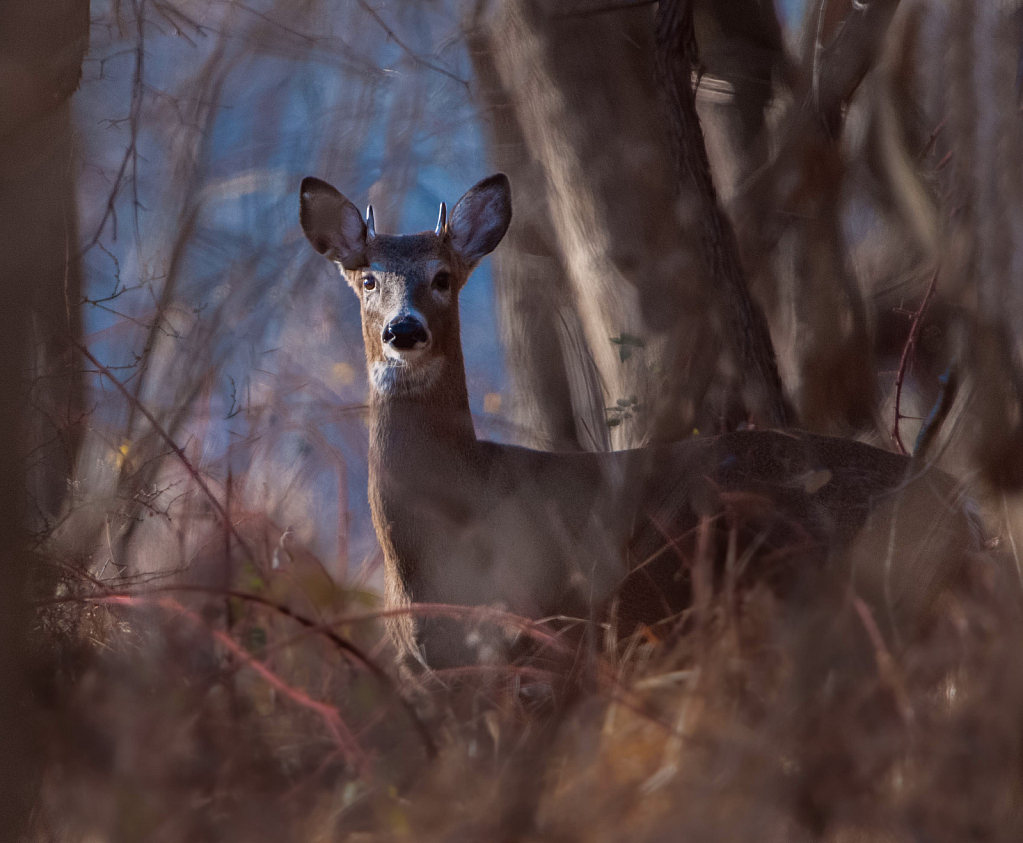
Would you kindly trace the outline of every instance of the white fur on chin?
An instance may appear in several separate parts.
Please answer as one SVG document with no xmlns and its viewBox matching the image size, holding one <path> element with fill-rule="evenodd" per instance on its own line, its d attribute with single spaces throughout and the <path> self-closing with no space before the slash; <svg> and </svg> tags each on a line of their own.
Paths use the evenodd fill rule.
<svg viewBox="0 0 1023 843">
<path fill-rule="evenodd" d="M 429 391 L 437 382 L 443 368 L 443 357 L 433 357 L 429 359 L 413 365 L 400 360 L 391 359 L 375 362 L 371 365 L 369 374 L 372 387 L 380 396 L 415 396 Z"/>
</svg>

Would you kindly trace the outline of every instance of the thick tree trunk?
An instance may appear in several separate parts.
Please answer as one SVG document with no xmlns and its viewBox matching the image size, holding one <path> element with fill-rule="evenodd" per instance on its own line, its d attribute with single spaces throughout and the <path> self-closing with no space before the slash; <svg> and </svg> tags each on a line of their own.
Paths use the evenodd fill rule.
<svg viewBox="0 0 1023 843">
<path fill-rule="evenodd" d="M 658 81 L 664 101 L 671 140 L 671 150 L 681 196 L 696 203 L 701 256 L 719 297 L 716 303 L 723 316 L 744 389 L 745 404 L 761 424 L 783 426 L 791 421 L 791 414 L 784 397 L 767 321 L 758 304 L 751 298 L 732 225 L 718 201 L 697 112 L 691 74 L 697 63 L 692 0 L 660 0 L 656 20 L 656 61 Z"/>
<path fill-rule="evenodd" d="M 504 89 L 494 63 L 495 46 L 486 27 L 477 19 L 468 23 L 466 31 L 492 159 L 497 168 L 509 174 L 513 187 L 514 218 L 500 250 L 494 258 L 495 290 L 506 364 L 513 385 L 513 417 L 524 444 L 543 449 L 574 450 L 593 448 L 587 431 L 598 433 L 606 440 L 600 391 L 574 404 L 570 373 L 589 370 L 589 359 L 581 359 L 565 337 L 565 322 L 576 320 L 566 269 L 560 255 L 551 218 L 544 174 L 538 163 L 532 159 L 521 130 L 510 94 Z"/>
<path fill-rule="evenodd" d="M 0 139 L 5 153 L 0 157 L 0 201 L 10 222 L 0 231 L 5 253 L 11 255 L 3 295 L 12 295 L 15 287 L 29 296 L 28 341 L 32 349 L 18 370 L 29 373 L 32 385 L 27 397 L 32 468 L 29 475 L 30 513 L 38 527 L 60 511 L 81 441 L 84 387 L 82 367 L 71 340 L 81 340 L 81 285 L 70 98 L 77 86 L 88 42 L 89 8 L 88 0 L 42 0 L 30 3 L 9 0 L 0 4 Z"/>
<path fill-rule="evenodd" d="M 950 5 L 944 36 L 950 61 L 945 112 L 950 115 L 947 126 L 952 174 L 950 211 L 947 215 L 943 262 L 947 267 L 948 284 L 964 284 L 964 301 L 973 308 L 971 353 L 965 362 L 977 391 L 968 409 L 975 455 L 986 480 L 998 490 L 1023 490 L 1023 272 L 1019 260 L 1023 249 L 1023 121 L 1020 116 L 1020 35 L 1023 13 L 1009 4 L 977 4 L 963 1 Z"/>
<path fill-rule="evenodd" d="M 678 193 L 654 77 L 652 17 L 647 8 L 584 16 L 566 16 L 563 3 L 507 0 L 487 23 L 495 75 L 507 101 L 526 151 L 511 167 L 512 185 L 527 184 L 526 196 L 545 195 L 550 221 L 536 215 L 532 235 L 545 240 L 542 251 L 558 260 L 536 265 L 535 274 L 564 267 L 568 306 L 578 317 L 578 333 L 600 385 L 614 448 L 675 439 L 691 434 L 709 382 L 718 372 L 718 326 L 705 318 L 710 294 L 698 255 L 698 209 Z M 577 385 L 592 382 L 574 361 L 565 360 L 567 379 Z M 582 426 L 579 407 L 588 405 L 585 388 L 573 388 L 576 431 Z M 511 241 L 521 261 L 537 241 Z M 564 348 L 573 332 L 571 327 L 558 336 Z M 503 301 L 522 301 L 520 296 L 502 294 Z M 523 210 L 523 200 L 516 195 L 516 215 Z M 512 350 L 511 361 L 528 358 Z"/>
<path fill-rule="evenodd" d="M 25 375 L 35 346 L 52 389 L 60 393 L 58 407 L 80 406 L 80 375 L 67 375 L 66 336 L 73 327 L 77 328 L 78 280 L 71 165 L 68 100 L 77 85 L 88 36 L 89 8 L 87 2 L 49 0 L 30 3 L 8 0 L 0 4 L 0 286 L 4 299 L 0 312 L 0 485 L 0 725 L 0 839 L 15 841 L 24 833 L 35 796 L 41 757 L 37 718 L 30 680 L 29 639 L 32 617 L 27 601 L 31 572 L 26 530 L 26 433 L 41 424 L 41 416 L 29 406 Z M 71 453 L 47 451 L 45 506 L 55 505 L 64 486 Z M 42 327 L 42 343 L 34 341 L 33 326 Z"/>
</svg>

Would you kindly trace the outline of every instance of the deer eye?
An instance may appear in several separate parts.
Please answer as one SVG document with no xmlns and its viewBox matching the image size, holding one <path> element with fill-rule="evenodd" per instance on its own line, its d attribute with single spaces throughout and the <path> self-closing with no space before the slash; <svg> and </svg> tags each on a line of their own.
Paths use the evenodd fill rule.
<svg viewBox="0 0 1023 843">
<path fill-rule="evenodd" d="M 451 281 L 450 273 L 446 271 L 442 270 L 435 275 L 432 282 L 434 288 L 440 291 L 446 291 L 450 289 Z"/>
<path fill-rule="evenodd" d="M 377 282 L 375 276 L 371 275 L 366 275 L 363 279 L 363 286 L 365 291 L 371 291 L 375 289 Z"/>
</svg>

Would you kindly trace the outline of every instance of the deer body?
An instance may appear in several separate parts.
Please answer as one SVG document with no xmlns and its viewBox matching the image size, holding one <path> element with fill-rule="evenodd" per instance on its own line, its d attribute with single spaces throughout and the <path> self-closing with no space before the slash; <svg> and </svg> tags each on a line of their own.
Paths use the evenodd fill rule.
<svg viewBox="0 0 1023 843">
<path fill-rule="evenodd" d="M 590 591 L 606 596 L 623 577 L 621 549 L 627 536 L 628 514 L 615 497 L 614 461 L 603 455 L 553 455 L 474 439 L 467 400 L 456 416 L 433 417 L 430 392 L 412 399 L 371 399 L 370 496 L 374 524 L 385 555 L 388 604 L 444 603 L 468 606 L 495 605 L 521 616 L 536 618 L 562 614 L 587 617 Z M 391 629 L 403 653 L 421 653 L 434 668 L 477 660 L 459 642 L 462 626 L 450 621 L 401 617 Z M 591 567 L 586 573 L 575 568 L 585 558 Z"/>
<path fill-rule="evenodd" d="M 702 522 L 733 527 L 741 521 L 752 540 L 784 556 L 792 545 L 799 548 L 799 565 L 816 560 L 850 580 L 895 623 L 919 617 L 958 576 L 964 554 L 976 543 L 971 519 L 957 501 L 956 484 L 938 471 L 918 474 L 908 459 L 856 442 L 798 432 L 752 431 L 689 439 L 671 445 L 609 453 L 548 453 L 477 440 L 469 410 L 456 295 L 479 260 L 497 246 L 512 215 L 507 179 L 501 174 L 480 183 L 461 198 L 448 221 L 443 205 L 436 232 L 402 236 L 376 235 L 371 208 L 365 222 L 353 204 L 324 182 L 307 178 L 302 185 L 301 223 L 314 248 L 335 262 L 361 299 L 364 339 L 371 390 L 370 497 L 374 525 L 385 556 L 387 604 L 433 603 L 498 607 L 525 617 L 600 617 L 615 594 L 620 595 L 624 621 L 649 622 L 682 606 L 691 596 L 681 546 Z M 392 620 L 391 633 L 404 660 L 439 667 L 503 658 L 502 641 L 467 634 L 465 625 L 447 618 L 400 616 Z"/>
</svg>

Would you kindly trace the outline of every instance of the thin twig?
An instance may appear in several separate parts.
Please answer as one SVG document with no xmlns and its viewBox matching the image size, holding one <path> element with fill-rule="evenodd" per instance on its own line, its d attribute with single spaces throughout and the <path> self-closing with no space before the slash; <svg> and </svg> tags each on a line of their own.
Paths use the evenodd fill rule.
<svg viewBox="0 0 1023 843">
<path fill-rule="evenodd" d="M 460 84 L 468 91 L 470 87 L 468 81 L 438 65 L 433 63 L 416 53 L 413 49 L 403 42 L 367 0 L 358 0 L 359 4 L 374 20 L 384 31 L 387 37 L 392 41 L 415 62 L 444 76 Z"/>
<path fill-rule="evenodd" d="M 306 619 L 302 623 L 308 622 L 311 628 L 326 630 L 335 627 L 363 623 L 408 615 L 447 618 L 458 620 L 476 620 L 505 625 L 540 643 L 545 644 L 562 653 L 572 653 L 572 649 L 555 635 L 542 630 L 545 619 L 534 620 L 487 606 L 471 606 L 435 603 L 416 603 L 411 605 L 354 612 L 319 623 Z M 180 584 L 147 589 L 143 592 L 110 592 L 109 596 L 139 596 L 160 593 L 189 591 L 211 593 L 208 587 Z M 291 610 L 253 594 L 232 590 L 226 592 L 230 595 L 276 608 L 297 620 L 300 616 L 293 614 Z M 55 605 L 90 599 L 79 596 L 67 596 L 38 601 L 36 605 Z M 225 593 L 225 589 L 214 589 L 214 593 Z M 346 649 L 355 645 L 345 644 Z"/>
<path fill-rule="evenodd" d="M 220 501 L 214 494 L 193 464 L 169 434 L 139 399 L 133 395 L 117 377 L 89 351 L 85 345 L 71 337 L 72 344 L 91 362 L 96 366 L 99 373 L 106 377 L 121 393 L 147 420 L 156 432 L 168 445 L 209 500 L 224 524 L 225 528 L 231 533 L 245 553 L 249 561 L 254 561 L 254 556 L 245 539 L 240 535 Z"/>
<path fill-rule="evenodd" d="M 291 685 L 250 654 L 228 634 L 221 630 L 210 628 L 197 614 L 170 597 L 151 598 L 139 595 L 129 596 L 111 596 L 97 598 L 96 602 L 118 605 L 134 606 L 140 604 L 155 604 L 166 610 L 186 617 L 196 625 L 207 630 L 211 636 L 229 650 L 233 656 L 246 666 L 251 668 L 276 690 L 300 706 L 316 713 L 322 720 L 343 753 L 366 775 L 370 773 L 367 757 L 336 707 L 314 699 L 305 692 Z"/>
<path fill-rule="evenodd" d="M 610 12 L 621 11 L 653 5 L 659 0 L 627 0 L 623 2 L 608 3 L 603 5 L 572 9 L 554 14 L 554 18 L 574 18 L 587 17 Z"/>
<path fill-rule="evenodd" d="M 905 723 L 912 723 L 915 715 L 909 695 L 896 666 L 895 662 L 884 641 L 883 637 L 869 608 L 861 598 L 853 595 L 852 602 L 853 606 L 862 623 L 874 649 L 879 675 L 885 685 L 886 683 L 894 698 L 900 715 Z"/>
<path fill-rule="evenodd" d="M 125 119 L 129 127 L 129 139 L 108 197 L 105 209 L 92 237 L 81 248 L 80 255 L 84 255 L 99 243 L 108 221 L 112 221 L 111 238 L 117 241 L 117 212 L 116 207 L 120 192 L 126 181 L 131 183 L 134 205 L 136 235 L 138 235 L 138 194 L 137 175 L 139 127 L 142 113 L 145 84 L 145 20 L 140 10 L 136 8 L 136 21 L 138 40 L 133 52 L 135 59 L 129 114 Z"/>
<path fill-rule="evenodd" d="M 99 596 L 71 596 L 42 601 L 36 605 L 48 605 L 71 602 L 109 602 L 111 598 L 151 598 L 155 595 L 177 593 L 197 593 L 241 600 L 266 607 L 294 621 L 304 628 L 321 634 L 346 655 L 366 669 L 396 698 L 416 729 L 430 758 L 437 756 L 437 746 L 427 727 L 407 699 L 403 697 L 391 678 L 379 665 L 356 645 L 334 631 L 333 627 L 353 623 L 353 618 L 343 618 L 325 622 L 317 622 L 293 610 L 285 605 L 263 596 L 226 587 L 214 587 L 185 584 L 178 584 L 148 588 L 143 591 L 118 591 L 97 580 L 87 573 L 60 563 L 63 567 L 85 577 L 105 593 Z M 367 614 L 354 618 L 354 622 L 372 619 L 373 615 Z"/>
<path fill-rule="evenodd" d="M 936 267 L 929 282 L 925 295 L 920 305 L 914 313 L 910 331 L 903 349 L 896 377 L 896 388 L 893 426 L 891 435 L 894 443 L 899 453 L 905 454 L 909 453 L 902 441 L 899 427 L 900 421 L 906 417 L 901 414 L 901 399 L 904 380 L 910 358 L 916 343 L 922 322 L 922 317 L 934 293 L 940 267 Z"/>
<path fill-rule="evenodd" d="M 357 646 L 333 631 L 330 624 L 319 623 L 296 612 L 289 607 L 259 595 L 232 589 L 212 589 L 193 586 L 182 589 L 189 591 L 218 592 L 229 598 L 235 598 L 265 606 L 291 619 L 303 627 L 322 634 L 339 649 L 367 669 L 397 700 L 417 730 L 428 754 L 432 758 L 437 756 L 437 747 L 428 729 L 409 702 L 401 694 L 391 678 L 380 666 Z"/>
<path fill-rule="evenodd" d="M 932 132 L 925 144 L 919 155 L 919 160 L 921 161 L 928 155 L 936 141 L 938 136 L 946 124 L 948 118 L 946 117 L 941 120 Z"/>
</svg>

